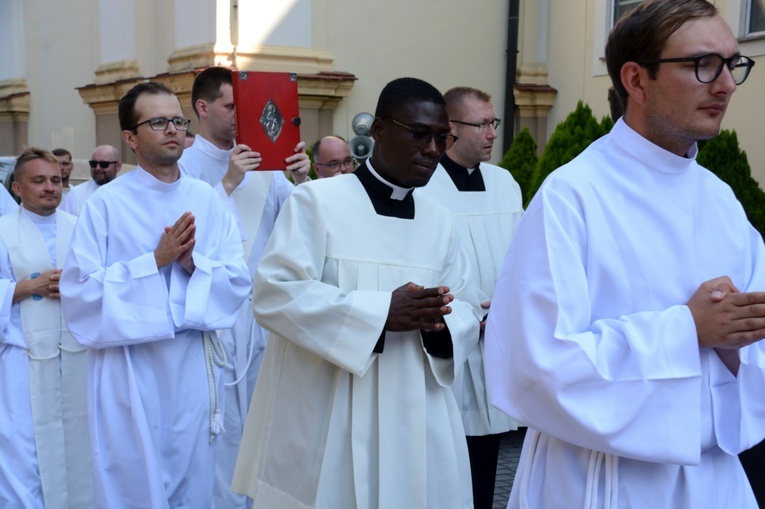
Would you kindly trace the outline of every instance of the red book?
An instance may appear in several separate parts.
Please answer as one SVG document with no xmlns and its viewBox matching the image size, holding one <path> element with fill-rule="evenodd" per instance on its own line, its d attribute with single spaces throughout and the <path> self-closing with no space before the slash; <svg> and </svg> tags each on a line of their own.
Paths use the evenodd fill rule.
<svg viewBox="0 0 765 509">
<path fill-rule="evenodd" d="M 232 71 L 232 81 L 236 115 L 237 143 L 245 144 L 255 151 L 261 153 L 262 161 L 257 170 L 285 170 L 287 165 L 284 159 L 294 154 L 294 149 L 300 140 L 300 123 L 297 80 L 297 75 L 293 73 L 246 71 Z"/>
</svg>

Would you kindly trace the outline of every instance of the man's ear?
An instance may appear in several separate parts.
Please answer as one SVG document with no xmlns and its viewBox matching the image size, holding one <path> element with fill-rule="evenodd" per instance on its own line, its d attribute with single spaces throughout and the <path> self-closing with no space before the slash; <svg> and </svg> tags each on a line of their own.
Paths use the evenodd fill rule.
<svg viewBox="0 0 765 509">
<path fill-rule="evenodd" d="M 136 139 L 136 133 L 130 130 L 122 130 L 121 136 L 124 141 L 134 152 L 137 145 Z"/>
<path fill-rule="evenodd" d="M 640 104 L 644 104 L 646 100 L 646 85 L 649 78 L 647 69 L 635 62 L 626 62 L 621 69 L 620 75 L 622 83 L 631 99 Z"/>
<path fill-rule="evenodd" d="M 380 134 L 384 127 L 382 119 L 378 117 L 376 117 L 373 122 L 370 130 L 372 137 L 375 141 L 379 141 Z"/>
<path fill-rule="evenodd" d="M 207 104 L 205 100 L 200 98 L 196 102 L 194 106 L 195 106 L 195 110 L 197 114 L 198 118 L 205 117 L 205 119 L 208 115 L 207 108 Z"/>
</svg>

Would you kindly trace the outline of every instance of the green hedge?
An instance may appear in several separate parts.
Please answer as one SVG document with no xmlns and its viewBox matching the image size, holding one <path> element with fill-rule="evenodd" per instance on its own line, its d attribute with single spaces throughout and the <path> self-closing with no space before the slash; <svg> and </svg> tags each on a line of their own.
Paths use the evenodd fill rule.
<svg viewBox="0 0 765 509">
<path fill-rule="evenodd" d="M 510 148 L 504 156 L 499 166 L 508 170 L 520 187 L 525 201 L 534 171 L 538 161 L 537 152 L 537 145 L 528 128 L 524 128 L 515 138 Z"/>
<path fill-rule="evenodd" d="M 723 130 L 717 137 L 711 140 L 699 143 L 700 149 L 697 159 L 698 163 L 711 171 L 730 186 L 743 207 L 749 220 L 761 235 L 765 235 L 765 194 L 757 182 L 751 175 L 751 169 L 745 152 L 740 149 L 737 136 L 735 131 Z"/>
</svg>

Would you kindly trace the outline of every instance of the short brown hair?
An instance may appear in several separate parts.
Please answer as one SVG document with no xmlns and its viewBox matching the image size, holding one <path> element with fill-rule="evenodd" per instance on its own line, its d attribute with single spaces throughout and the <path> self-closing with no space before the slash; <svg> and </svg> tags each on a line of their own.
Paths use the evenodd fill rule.
<svg viewBox="0 0 765 509">
<path fill-rule="evenodd" d="M 605 50 L 606 63 L 617 97 L 626 108 L 628 94 L 621 80 L 621 70 L 625 63 L 659 59 L 668 39 L 683 25 L 693 20 L 717 15 L 717 8 L 706 0 L 645 0 L 629 11 L 621 18 L 610 32 Z M 654 79 L 658 68 L 656 64 L 645 65 L 650 78 Z"/>
<path fill-rule="evenodd" d="M 51 152 L 45 149 L 30 147 L 24 150 L 21 155 L 18 156 L 15 163 L 14 170 L 15 180 L 18 180 L 20 170 L 23 170 L 30 161 L 41 159 L 51 163 L 59 167 L 59 162 L 55 155 Z"/>
<path fill-rule="evenodd" d="M 462 113 L 461 109 L 463 101 L 468 97 L 473 97 L 484 102 L 491 102 L 491 95 L 481 90 L 470 87 L 453 87 L 444 94 L 444 99 L 446 103 L 447 113 L 450 119 L 459 117 Z"/>
<path fill-rule="evenodd" d="M 175 96 L 171 89 L 159 82 L 144 82 L 136 85 L 127 92 L 122 98 L 118 106 L 118 116 L 121 130 L 131 130 L 136 133 L 134 127 L 138 120 L 139 116 L 135 110 L 135 105 L 139 96 L 144 94 L 153 95 L 158 95 L 163 94 Z"/>
</svg>

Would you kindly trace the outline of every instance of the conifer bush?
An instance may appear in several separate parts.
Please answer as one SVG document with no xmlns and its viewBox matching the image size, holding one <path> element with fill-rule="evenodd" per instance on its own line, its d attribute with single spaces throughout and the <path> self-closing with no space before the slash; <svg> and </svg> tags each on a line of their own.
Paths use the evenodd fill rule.
<svg viewBox="0 0 765 509">
<path fill-rule="evenodd" d="M 535 169 L 525 202 L 526 207 L 544 180 L 551 172 L 575 158 L 592 142 L 604 135 L 606 121 L 598 122 L 594 116 L 589 106 L 579 101 L 576 109 L 562 122 L 556 128 L 549 140 Z"/>
<path fill-rule="evenodd" d="M 520 187 L 524 201 L 528 192 L 534 170 L 538 161 L 537 152 L 537 144 L 527 127 L 518 133 L 509 149 L 498 166 L 508 170 Z"/>
<path fill-rule="evenodd" d="M 746 153 L 740 149 L 736 131 L 723 130 L 716 138 L 699 143 L 700 149 L 697 159 L 698 163 L 711 171 L 730 186 L 743 207 L 751 224 L 763 235 L 765 234 L 765 194 L 757 182 L 751 175 L 751 170 Z"/>
</svg>

